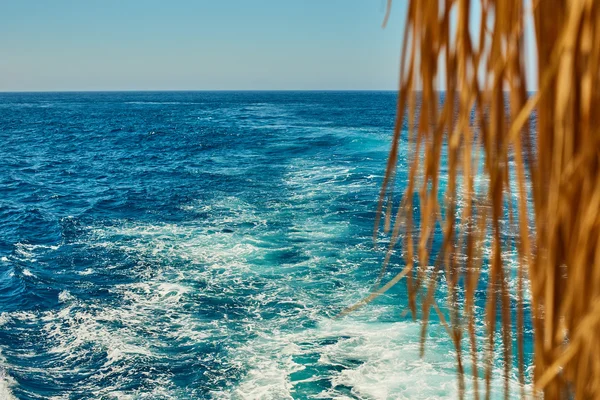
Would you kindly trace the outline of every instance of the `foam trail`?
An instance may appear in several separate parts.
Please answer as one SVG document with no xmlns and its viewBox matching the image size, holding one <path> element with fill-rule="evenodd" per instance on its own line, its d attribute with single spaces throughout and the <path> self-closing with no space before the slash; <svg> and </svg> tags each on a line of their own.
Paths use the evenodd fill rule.
<svg viewBox="0 0 600 400">
<path fill-rule="evenodd" d="M 12 386 L 15 384 L 14 380 L 8 375 L 5 369 L 0 367 L 0 399 L 7 400 L 17 400 L 13 394 L 10 388 Z"/>
<path fill-rule="evenodd" d="M 371 247 L 372 224 L 394 116 L 395 96 L 391 93 L 186 93 L 20 94 L 14 98 L 1 94 L 0 123 L 5 151 L 0 153 L 0 175 L 8 187 L 0 216 L 0 347 L 6 360 L 0 395 L 28 398 L 137 399 L 320 399 L 439 398 L 456 396 L 453 345 L 443 330 L 432 321 L 430 346 L 424 360 L 418 357 L 419 324 L 399 318 L 407 296 L 401 284 L 343 320 L 331 320 L 340 310 L 366 296 L 379 271 L 383 254 Z M 397 184 L 406 182 L 407 168 L 399 167 Z M 56 104 L 40 111 L 38 104 Z M 505 260 L 515 260 L 515 254 L 505 254 Z M 6 121 L 21 121 L 13 125 L 1 125 Z M 18 102 L 35 105 L 25 109 Z M 401 267 L 393 264 L 390 273 Z"/>
</svg>

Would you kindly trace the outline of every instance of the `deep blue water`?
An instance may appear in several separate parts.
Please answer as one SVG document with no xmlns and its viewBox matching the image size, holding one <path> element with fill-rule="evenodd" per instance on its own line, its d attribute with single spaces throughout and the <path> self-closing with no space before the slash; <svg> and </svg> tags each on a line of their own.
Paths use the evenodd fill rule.
<svg viewBox="0 0 600 400">
<path fill-rule="evenodd" d="M 395 92 L 132 92 L 128 93 L 52 93 L 0 94 L 0 397 L 24 399 L 159 399 L 454 398 L 457 389 L 453 346 L 440 325 L 433 321 L 426 358 L 419 359 L 419 323 L 401 315 L 407 303 L 402 285 L 368 306 L 341 320 L 332 318 L 343 308 L 367 295 L 375 280 L 384 254 L 373 248 L 371 239 L 375 208 L 395 116 Z M 406 178 L 401 165 L 399 184 Z M 501 379 L 494 382 L 500 396 Z M 390 274 L 402 267 L 395 263 Z"/>
</svg>

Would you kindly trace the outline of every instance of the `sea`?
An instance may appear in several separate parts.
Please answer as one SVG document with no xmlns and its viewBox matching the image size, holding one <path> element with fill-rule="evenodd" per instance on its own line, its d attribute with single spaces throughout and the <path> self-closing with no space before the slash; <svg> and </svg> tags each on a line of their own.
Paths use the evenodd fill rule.
<svg viewBox="0 0 600 400">
<path fill-rule="evenodd" d="M 455 347 L 435 314 L 428 328 L 425 355 L 420 357 L 420 318 L 407 313 L 407 292 L 402 282 L 369 304 L 341 318 L 338 313 L 371 293 L 385 255 L 384 246 L 375 247 L 372 238 L 377 202 L 392 136 L 397 97 L 395 92 L 222 92 L 116 92 L 0 93 L 0 399 L 455 399 L 458 395 Z M 400 195 L 405 182 L 410 145 L 401 145 L 396 194 Z M 503 364 L 500 355 L 494 365 L 493 398 L 503 398 Z M 402 255 L 393 258 L 384 282 L 403 269 Z M 510 384 L 518 397 L 517 368 L 513 360 Z M 526 359 L 530 359 L 532 334 L 526 326 Z M 468 378 L 465 397 L 473 398 L 473 383 Z M 477 334 L 485 338 L 482 308 Z M 440 288 L 439 302 L 446 301 Z"/>
</svg>

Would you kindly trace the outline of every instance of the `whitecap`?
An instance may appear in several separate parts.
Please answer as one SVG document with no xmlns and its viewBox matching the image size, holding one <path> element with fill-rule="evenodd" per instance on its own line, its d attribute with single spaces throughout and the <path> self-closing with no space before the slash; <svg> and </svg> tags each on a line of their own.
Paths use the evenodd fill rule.
<svg viewBox="0 0 600 400">
<path fill-rule="evenodd" d="M 59 302 L 60 302 L 64 303 L 74 299 L 74 297 L 69 291 L 65 290 L 64 290 L 59 293 L 58 298 Z"/>
<path fill-rule="evenodd" d="M 34 277 L 35 275 L 28 269 L 26 268 L 22 270 L 22 274 L 25 276 L 30 277 Z"/>
<path fill-rule="evenodd" d="M 16 384 L 13 378 L 9 376 L 3 368 L 0 368 L 0 399 L 5 400 L 17 400 L 13 393 L 12 394 L 11 388 Z"/>
</svg>

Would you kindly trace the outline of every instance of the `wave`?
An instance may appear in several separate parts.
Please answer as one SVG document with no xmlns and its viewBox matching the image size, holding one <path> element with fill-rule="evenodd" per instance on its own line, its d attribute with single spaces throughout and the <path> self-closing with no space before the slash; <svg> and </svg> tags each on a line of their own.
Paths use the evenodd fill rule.
<svg viewBox="0 0 600 400">
<path fill-rule="evenodd" d="M 174 101 L 126 101 L 122 103 L 125 104 L 146 105 L 199 105 L 206 104 L 203 102 L 196 102 Z"/>
<path fill-rule="evenodd" d="M 220 392 L 218 397 L 232 396 L 242 398 L 287 399 L 302 398 L 340 399 L 345 398 L 376 399 L 392 398 L 397 399 L 435 399 L 458 398 L 455 355 L 449 348 L 446 340 L 439 340 L 445 333 L 440 326 L 432 326 L 429 331 L 440 333 L 429 338 L 426 354 L 422 359 L 419 355 L 419 342 L 420 324 L 413 322 L 386 322 L 347 320 L 322 320 L 315 329 L 285 335 L 279 332 L 261 337 L 237 349 L 234 356 L 251 367 L 241 384 L 231 392 Z M 492 384 L 492 398 L 503 398 L 503 374 L 500 367 L 496 367 Z M 475 397 L 471 377 L 466 376 L 466 398 Z M 518 398 L 520 384 L 513 378 L 510 382 L 513 398 Z M 486 385 L 482 377 L 479 381 L 480 390 Z"/>
<path fill-rule="evenodd" d="M 74 134 L 68 140 L 75 150 L 68 163 L 85 161 L 84 167 L 57 177 L 52 169 L 34 177 L 41 186 L 61 182 L 61 196 L 44 207 L 59 232 L 47 241 L 28 240 L 26 229 L 16 231 L 0 261 L 7 265 L 6 281 L 23 292 L 22 303 L 0 314 L 0 326 L 7 339 L 0 344 L 8 361 L 6 370 L 19 380 L 18 386 L 7 374 L 4 383 L 19 396 L 62 399 L 66 397 L 140 399 L 217 398 L 440 398 L 457 394 L 453 344 L 432 320 L 431 344 L 424 360 L 418 357 L 419 324 L 399 318 L 406 297 L 401 285 L 343 320 L 332 319 L 343 308 L 365 296 L 378 273 L 383 253 L 370 247 L 373 217 L 387 152 L 388 128 L 374 127 L 370 102 L 366 112 L 349 111 L 348 121 L 363 120 L 363 128 L 339 120 L 339 116 L 352 108 L 316 104 L 312 97 L 304 104 L 293 102 L 207 100 L 207 106 L 182 107 L 189 102 L 161 100 L 204 100 L 203 95 L 136 97 L 106 94 L 103 102 L 85 98 L 86 115 L 55 119 L 41 144 L 64 139 L 63 130 Z M 136 140 L 138 135 L 107 135 L 89 141 L 84 132 L 105 132 L 120 125 L 137 132 L 149 132 L 161 126 L 174 126 L 185 135 L 167 135 L 150 142 L 160 145 L 160 151 Z M 109 187 L 85 212 L 73 212 L 73 201 L 97 192 L 87 185 Z M 168 113 L 154 113 L 154 105 L 169 108 Z M 11 201 L 22 202 L 24 198 L 7 193 Z M 39 155 L 43 161 L 50 153 L 45 146 Z M 380 116 L 378 105 L 379 119 L 393 121 L 393 114 Z M 196 139 L 202 142 L 202 152 L 195 152 Z M 134 114 L 126 104 L 139 104 Z M 73 126 L 63 126 L 62 119 L 72 120 Z M 107 164 L 106 157 L 124 161 Z M 59 107 L 47 110 L 49 119 Z M 30 128 L 36 131 L 42 128 L 32 122 Z M 28 222 L 24 228 L 40 230 Z M 405 178 L 400 168 L 397 182 Z"/>
<path fill-rule="evenodd" d="M 10 388 L 15 384 L 14 380 L 8 375 L 4 369 L 0 368 L 0 398 L 4 400 L 17 400 Z"/>
</svg>

